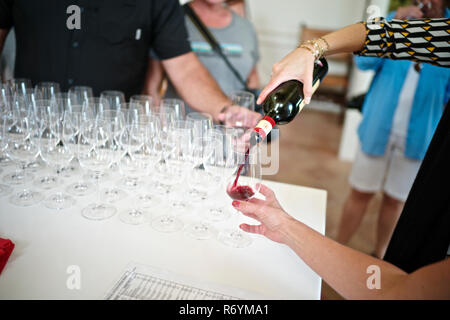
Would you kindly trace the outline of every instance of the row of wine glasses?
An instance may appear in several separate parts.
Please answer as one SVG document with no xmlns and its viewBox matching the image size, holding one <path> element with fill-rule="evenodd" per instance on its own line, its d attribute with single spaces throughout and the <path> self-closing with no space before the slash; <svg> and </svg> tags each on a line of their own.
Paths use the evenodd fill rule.
<svg viewBox="0 0 450 320">
<path fill-rule="evenodd" d="M 34 183 L 11 196 L 10 200 L 14 205 L 27 206 L 42 202 L 48 208 L 61 210 L 75 206 L 77 198 L 92 194 L 96 187 L 96 199 L 80 211 L 83 217 L 93 220 L 103 220 L 114 216 L 119 210 L 116 205 L 128 191 L 137 196 L 131 207 L 119 211 L 119 219 L 127 224 L 140 224 L 148 222 L 156 230 L 162 232 L 176 232 L 184 228 L 189 235 L 197 239 L 208 239 L 214 236 L 213 224 L 228 218 L 230 214 L 229 208 L 217 204 L 217 195 L 225 195 L 226 185 L 235 182 L 236 173 L 241 164 L 245 165 L 239 182 L 253 191 L 246 194 L 246 201 L 257 193 L 257 183 L 261 177 L 259 160 L 252 154 L 247 158 L 242 144 L 243 130 L 214 124 L 210 115 L 202 113 L 185 113 L 182 100 L 163 100 L 160 106 L 154 107 L 149 96 L 133 96 L 127 104 L 119 92 L 107 91 L 100 97 L 94 97 L 88 87 L 74 87 L 67 93 L 58 92 L 57 86 L 41 86 L 33 91 L 26 85 L 18 83 L 9 92 L 2 86 L 0 105 L 0 154 L 19 165 L 17 170 L 4 176 L 0 188 L 0 194 L 10 192 L 10 185 L 22 185 L 34 179 Z M 228 234 L 223 232 L 220 238 L 226 244 L 238 247 L 248 245 L 249 239 L 239 230 L 231 230 Z M 156 199 L 168 210 L 150 220 L 149 209 Z M 181 216 L 189 211 L 199 212 L 207 210 L 207 214 L 195 217 L 194 222 L 185 227 Z M 50 171 L 39 170 L 37 179 L 29 165 L 41 158 Z M 107 189 L 101 190 L 101 182 L 108 182 L 119 175 L 121 179 L 117 185 L 108 183 Z M 71 175 L 72 183 L 62 188 L 65 174 Z M 43 196 L 46 192 L 56 185 L 61 186 L 48 197 Z M 69 170 L 72 165 L 80 169 Z"/>
</svg>

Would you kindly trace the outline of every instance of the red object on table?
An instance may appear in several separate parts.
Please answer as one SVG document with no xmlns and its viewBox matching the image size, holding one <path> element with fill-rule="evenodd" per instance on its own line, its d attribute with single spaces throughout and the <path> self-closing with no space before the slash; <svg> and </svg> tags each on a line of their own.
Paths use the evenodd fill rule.
<svg viewBox="0 0 450 320">
<path fill-rule="evenodd" d="M 0 238 L 0 274 L 5 266 L 14 248 L 14 243 L 9 240 Z"/>
</svg>

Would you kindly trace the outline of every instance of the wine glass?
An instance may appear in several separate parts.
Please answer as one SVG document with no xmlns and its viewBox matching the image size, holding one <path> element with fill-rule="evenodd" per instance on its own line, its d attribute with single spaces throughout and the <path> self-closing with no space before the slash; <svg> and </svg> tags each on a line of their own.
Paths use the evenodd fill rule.
<svg viewBox="0 0 450 320">
<path fill-rule="evenodd" d="M 28 90 L 32 88 L 32 84 L 30 79 L 20 78 L 14 78 L 16 79 L 11 79 L 7 81 L 7 83 L 11 90 L 11 93 L 16 96 L 22 96 L 22 97 L 26 95 Z"/>
<path fill-rule="evenodd" d="M 92 111 L 88 109 L 84 110 L 82 106 L 78 106 L 74 105 L 70 110 L 65 110 L 64 121 L 64 138 L 66 142 L 67 146 L 73 150 L 75 160 L 78 161 L 79 149 L 79 143 L 82 138 L 80 130 L 83 122 L 88 121 L 95 118 Z M 65 188 L 67 193 L 77 196 L 85 196 L 91 193 L 93 188 L 92 184 L 86 181 L 82 180 L 75 181 Z"/>
<path fill-rule="evenodd" d="M 0 112 L 0 152 L 3 154 L 7 147 L 8 143 L 6 132 L 7 128 L 7 113 Z M 11 187 L 5 184 L 0 184 L 0 197 L 7 195 L 11 192 Z"/>
<path fill-rule="evenodd" d="M 113 137 L 108 121 L 97 119 L 90 119 L 85 119 L 81 125 L 80 130 L 80 138 L 78 143 L 79 151 L 78 157 L 81 167 L 91 171 L 95 173 L 97 188 L 98 200 L 84 208 L 82 211 L 82 216 L 91 220 L 102 220 L 110 218 L 116 213 L 117 209 L 113 206 L 102 202 L 100 190 L 99 181 L 102 172 L 107 171 L 114 160 Z"/>
<path fill-rule="evenodd" d="M 251 111 L 255 111 L 255 97 L 252 93 L 244 91 L 232 91 L 230 94 L 230 99 L 232 100 L 232 104 L 246 108 Z M 226 117 L 225 122 L 233 127 L 247 129 L 249 129 L 245 127 L 245 123 L 247 123 L 246 118 L 242 118 L 242 114 L 238 116 L 240 117 L 236 117 L 236 114 L 230 113 L 226 113 Z"/>
<path fill-rule="evenodd" d="M 41 131 L 39 142 L 40 153 L 42 158 L 49 166 L 56 167 L 56 172 L 59 176 L 62 168 L 70 163 L 74 156 L 74 150 L 68 144 L 65 137 L 73 135 L 73 127 L 69 125 L 65 127 L 65 122 L 60 120 L 61 116 L 50 109 L 48 113 L 44 116 L 43 125 L 46 129 Z M 68 208 L 75 204 L 74 198 L 60 191 L 59 191 L 44 200 L 44 204 L 47 208 L 60 210 Z"/>
<path fill-rule="evenodd" d="M 229 218 L 230 211 L 224 205 L 216 205 L 225 201 L 223 193 L 217 194 L 218 192 L 229 178 L 234 173 L 236 165 L 236 151 L 246 150 L 238 146 L 242 143 L 240 139 L 244 133 L 244 129 L 226 127 L 221 125 L 215 125 L 214 129 L 209 134 L 215 139 L 220 141 L 210 154 L 208 158 L 205 159 L 204 164 L 205 170 L 220 180 L 211 190 L 210 199 L 215 195 L 217 196 L 210 201 L 205 212 L 205 217 L 208 221 L 215 222 L 223 221 Z"/>
<path fill-rule="evenodd" d="M 192 195 L 199 196 L 202 203 L 198 205 L 203 209 L 207 200 L 212 194 L 218 190 L 223 182 L 217 166 L 222 158 L 223 148 L 223 142 L 214 135 L 210 134 L 205 137 L 193 139 L 193 153 L 194 164 L 188 172 L 187 183 L 190 188 L 188 194 L 191 198 Z M 214 230 L 208 222 L 204 221 L 199 221 L 191 224 L 186 231 L 188 235 L 196 239 L 202 240 L 211 238 L 214 234 Z"/>
<path fill-rule="evenodd" d="M 127 188 L 134 189 L 139 186 L 138 182 L 141 175 L 139 168 L 134 166 L 138 165 L 133 157 L 133 153 L 142 146 L 144 146 L 144 141 L 137 139 L 132 134 L 138 131 L 136 130 L 142 127 L 142 131 L 147 125 L 147 118 L 144 114 L 144 108 L 140 105 L 133 105 L 131 104 L 124 114 L 126 124 L 120 138 L 119 142 L 122 149 L 122 155 L 119 164 L 119 170 L 125 177 L 125 179 L 121 180 L 121 185 Z M 142 137 L 138 135 L 137 137 Z"/>
<path fill-rule="evenodd" d="M 107 100 L 103 98 L 94 97 L 83 103 L 83 110 L 88 110 L 93 113 L 94 116 L 97 116 L 107 110 L 110 110 L 111 108 L 108 101 Z"/>
<path fill-rule="evenodd" d="M 130 97 L 130 102 L 129 100 L 130 105 L 138 105 L 142 106 L 144 111 L 146 115 L 150 115 L 152 112 L 156 112 L 158 111 L 154 105 L 153 99 L 151 96 L 147 95 L 134 95 Z"/>
<path fill-rule="evenodd" d="M 151 140 L 153 137 L 153 130 L 150 118 L 143 118 L 139 121 L 127 126 L 127 133 L 122 135 L 124 136 L 122 143 L 126 149 L 126 153 L 119 167 L 138 181 L 140 176 L 146 176 L 151 168 L 154 160 L 154 154 L 151 145 Z M 147 213 L 138 205 L 141 203 L 136 203 L 129 208 L 123 211 L 119 214 L 119 218 L 125 223 L 135 225 L 144 223 L 147 218 Z"/>
<path fill-rule="evenodd" d="M 39 93 L 42 98 L 42 99 L 46 99 L 50 100 L 55 98 L 56 94 L 60 93 L 60 86 L 58 83 L 54 82 L 40 82 L 35 86 L 35 90 L 38 95 Z"/>
<path fill-rule="evenodd" d="M 5 183 L 14 185 L 23 184 L 31 180 L 34 176 L 29 172 L 25 171 L 29 163 L 35 160 L 39 150 L 34 144 L 34 141 L 30 140 L 30 136 L 32 120 L 32 115 L 29 111 L 23 109 L 17 105 L 13 105 L 11 112 L 5 115 L 5 136 L 7 141 L 5 153 L 12 160 L 19 164 L 19 168 L 12 173 L 10 173 L 2 178 Z M 36 156 L 32 156 L 34 151 L 37 151 Z"/>
<path fill-rule="evenodd" d="M 39 153 L 39 148 L 35 139 L 36 133 L 39 129 L 34 120 L 33 122 L 33 116 L 29 111 L 25 111 L 17 108 L 11 114 L 12 118 L 10 124 L 7 129 L 6 134 L 8 140 L 7 153 L 10 158 L 21 165 L 21 169 L 12 174 L 7 175 L 3 180 L 11 184 L 23 184 L 31 180 L 33 176 L 29 173 L 25 171 L 25 169 L 29 163 L 36 159 Z M 43 199 L 43 195 L 41 193 L 26 188 L 21 191 L 11 196 L 9 200 L 13 204 L 19 206 L 30 206 L 38 203 Z"/>
<path fill-rule="evenodd" d="M 0 139 L 0 166 L 6 166 L 11 164 L 11 160 L 7 156 L 5 152 L 6 151 L 7 143 L 6 129 L 9 123 L 8 116 L 11 112 L 12 102 L 13 101 L 12 96 L 2 91 L 0 95 L 0 133 L 2 134 Z"/>
<path fill-rule="evenodd" d="M 123 92 L 115 90 L 106 90 L 102 92 L 101 91 L 100 98 L 106 99 L 111 109 L 119 110 L 124 109 L 123 106 L 126 102 L 125 96 Z"/>
<path fill-rule="evenodd" d="M 166 109 L 173 110 L 175 113 L 175 118 L 178 120 L 183 120 L 186 118 L 185 105 L 183 101 L 179 99 L 162 99 L 160 103 L 160 110 L 168 110 Z"/>
<path fill-rule="evenodd" d="M 124 115 L 122 111 L 117 109 L 110 109 L 102 112 L 97 115 L 97 118 L 104 123 L 108 125 L 108 132 L 110 133 L 109 148 L 111 152 L 111 160 L 110 169 L 112 167 L 117 168 L 118 164 L 119 163 L 124 152 L 120 143 L 121 139 L 125 126 L 125 119 Z M 126 192 L 116 187 L 107 187 L 101 192 L 104 198 L 105 198 L 110 202 L 114 202 L 122 199 L 128 196 Z"/>
<path fill-rule="evenodd" d="M 91 87 L 85 86 L 74 86 L 69 89 L 68 93 L 76 98 L 76 104 L 79 105 L 84 105 L 84 104 L 89 102 L 92 98 L 94 98 L 93 90 Z"/>
<path fill-rule="evenodd" d="M 240 152 L 240 150 L 236 151 L 233 156 L 236 165 L 234 174 L 228 179 L 226 190 L 230 198 L 241 201 L 247 201 L 255 197 L 259 190 L 262 176 L 261 171 L 261 147 L 258 144 L 250 149 L 245 153 Z M 238 248 L 249 246 L 252 242 L 251 237 L 239 229 L 231 229 L 220 232 L 218 238 L 223 244 Z M 235 213 L 235 217 L 238 218 L 238 211 L 234 209 Z"/>
<path fill-rule="evenodd" d="M 171 174 L 167 169 L 165 159 L 172 146 L 172 141 L 169 135 L 173 128 L 175 121 L 175 114 L 173 110 L 159 110 L 162 112 L 154 113 L 152 114 L 159 120 L 158 142 L 155 147 L 160 149 L 161 158 L 155 165 L 151 178 L 152 180 L 151 189 L 154 193 L 165 196 L 173 190 L 172 186 L 177 183 Z"/>
</svg>

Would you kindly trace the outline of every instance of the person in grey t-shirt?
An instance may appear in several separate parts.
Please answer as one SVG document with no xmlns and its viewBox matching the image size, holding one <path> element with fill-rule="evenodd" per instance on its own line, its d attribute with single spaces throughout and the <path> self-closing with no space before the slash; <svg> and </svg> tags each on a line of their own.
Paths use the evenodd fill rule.
<svg viewBox="0 0 450 320">
<path fill-rule="evenodd" d="M 248 87 L 256 90 L 259 86 L 259 80 L 256 68 L 259 57 L 258 43 L 256 33 L 251 23 L 245 18 L 240 16 L 229 8 L 224 0 L 194 0 L 189 4 L 202 21 L 209 29 L 219 43 L 231 63 L 240 74 L 242 78 L 247 80 Z M 191 45 L 192 49 L 217 82 L 224 93 L 229 94 L 233 91 L 244 89 L 242 85 L 225 63 L 221 57 L 216 54 L 188 17 L 186 15 L 185 19 Z M 146 93 L 152 95 L 156 102 L 160 101 L 159 91 L 162 68 L 160 64 L 154 59 L 148 72 L 147 77 Z M 164 98 L 179 98 L 175 88 L 169 81 Z M 193 110 L 186 106 L 186 114 Z"/>
</svg>

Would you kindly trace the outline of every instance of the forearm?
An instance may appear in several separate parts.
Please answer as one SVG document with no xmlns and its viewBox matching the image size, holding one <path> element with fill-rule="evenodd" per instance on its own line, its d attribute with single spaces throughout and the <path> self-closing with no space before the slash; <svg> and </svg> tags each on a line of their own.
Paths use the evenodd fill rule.
<svg viewBox="0 0 450 320">
<path fill-rule="evenodd" d="M 250 73 L 249 78 L 248 76 L 247 84 L 248 88 L 253 89 L 258 89 L 260 85 L 258 72 L 256 67 L 254 67 Z"/>
<path fill-rule="evenodd" d="M 160 91 L 162 83 L 164 76 L 164 72 L 163 68 L 161 64 L 157 59 L 149 58 L 147 71 L 145 81 L 143 93 L 152 96 L 156 105 L 158 105 L 160 100 Z"/>
<path fill-rule="evenodd" d="M 362 253 L 340 244 L 324 236 L 298 221 L 293 220 L 285 225 L 282 231 L 284 235 L 286 244 L 308 265 L 329 284 L 329 285 L 346 299 L 380 299 L 407 276 L 405 272 L 390 264 Z M 381 271 L 381 289 L 374 289 L 370 290 L 367 286 L 367 280 L 371 274 L 367 274 L 367 268 L 372 265 L 378 266 Z"/>
<path fill-rule="evenodd" d="M 0 55 L 2 54 L 5 41 L 7 36 L 9 32 L 9 29 L 0 29 Z"/>
<path fill-rule="evenodd" d="M 323 36 L 329 45 L 329 49 L 326 54 L 329 55 L 337 53 L 348 52 L 352 52 L 359 51 L 363 48 L 366 38 L 366 31 L 365 26 L 361 23 L 357 23 Z"/>
<path fill-rule="evenodd" d="M 191 106 L 200 112 L 204 112 L 212 115 L 215 122 L 218 121 L 221 110 L 226 106 L 231 104 L 230 100 L 222 91 L 214 79 L 193 53 L 187 53 L 184 60 L 172 61 L 166 60 L 162 62 L 168 75 L 180 96 Z M 180 59 L 180 57 L 176 57 L 175 59 Z M 179 63 L 181 63 L 181 68 Z"/>
</svg>

